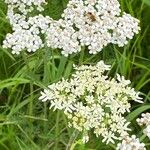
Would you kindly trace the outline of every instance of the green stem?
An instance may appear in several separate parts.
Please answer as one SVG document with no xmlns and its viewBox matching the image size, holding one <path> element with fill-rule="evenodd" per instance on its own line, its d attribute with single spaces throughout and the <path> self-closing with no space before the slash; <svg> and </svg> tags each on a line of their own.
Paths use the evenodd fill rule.
<svg viewBox="0 0 150 150">
<path fill-rule="evenodd" d="M 47 112 L 47 103 L 44 103 L 44 118 L 47 119 L 48 119 Z M 48 129 L 47 131 L 48 128 L 48 126 L 47 122 L 44 122 L 44 133 L 47 133 Z"/>
<path fill-rule="evenodd" d="M 55 144 L 55 148 L 53 149 L 58 150 L 59 136 L 59 120 L 60 112 L 58 110 L 56 118 L 56 124 L 55 135 L 56 139 Z"/>
<path fill-rule="evenodd" d="M 75 129 L 70 138 L 68 144 L 66 148 L 66 150 L 74 150 L 75 146 L 78 144 L 78 140 L 76 143 L 75 141 L 79 133 L 79 131 Z"/>
<path fill-rule="evenodd" d="M 82 65 L 84 61 L 85 48 L 85 47 L 86 46 L 82 47 L 82 49 L 80 53 L 79 61 L 79 65 Z"/>
<path fill-rule="evenodd" d="M 30 97 L 29 110 L 29 115 L 32 116 L 33 114 L 33 85 L 34 84 L 30 83 Z"/>
<path fill-rule="evenodd" d="M 142 142 L 146 137 L 146 135 L 144 133 L 140 138 L 140 142 Z"/>
<path fill-rule="evenodd" d="M 52 49 L 51 48 L 52 60 L 52 80 L 54 80 L 56 75 L 55 72 L 56 74 L 55 69 L 55 62 L 54 53 Z"/>
<path fill-rule="evenodd" d="M 116 146 L 112 144 L 109 144 L 110 146 L 111 147 L 115 150 L 116 148 Z"/>
<path fill-rule="evenodd" d="M 45 45 L 43 57 L 44 67 L 43 83 L 46 85 L 50 82 L 51 78 L 50 77 L 50 57 L 51 57 L 49 53 L 51 52 L 49 50 Z"/>
<path fill-rule="evenodd" d="M 30 70 L 30 66 L 28 62 L 28 58 L 26 57 L 25 52 L 20 53 L 22 54 L 22 57 L 24 61 L 26 66 L 27 66 L 28 71 L 30 72 L 31 68 Z"/>
</svg>

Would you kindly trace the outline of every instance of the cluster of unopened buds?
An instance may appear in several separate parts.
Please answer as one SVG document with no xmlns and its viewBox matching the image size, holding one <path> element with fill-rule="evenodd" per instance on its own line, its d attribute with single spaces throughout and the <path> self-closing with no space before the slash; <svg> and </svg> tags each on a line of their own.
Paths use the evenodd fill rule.
<svg viewBox="0 0 150 150">
<path fill-rule="evenodd" d="M 70 0 L 60 19 L 58 20 L 54 20 L 48 16 L 43 16 L 42 14 L 35 16 L 30 16 L 30 12 L 34 10 L 35 8 L 39 11 L 43 11 L 43 4 L 46 4 L 45 0 L 4 0 L 8 5 L 8 12 L 7 14 L 13 29 L 13 33 L 7 35 L 5 41 L 4 39 L 3 47 L 12 49 L 12 54 L 19 54 L 22 50 L 26 50 L 29 52 L 34 52 L 39 49 L 45 46 L 47 47 L 61 49 L 62 54 L 66 56 L 70 54 L 80 52 L 83 46 L 87 48 L 91 54 L 95 54 L 100 51 L 106 46 L 111 43 L 119 46 L 123 46 L 127 43 L 128 39 L 132 39 L 134 35 L 138 33 L 140 28 L 138 27 L 139 21 L 135 18 L 130 15 L 125 13 L 125 12 L 121 14 L 120 3 L 116 0 Z M 44 39 L 40 37 L 43 33 Z"/>
<path fill-rule="evenodd" d="M 138 102 L 142 102 L 139 96 L 139 92 L 135 92 L 135 90 L 129 86 L 130 82 L 129 80 L 125 80 L 124 76 L 117 75 L 116 79 L 114 78 L 110 78 L 105 74 L 110 68 L 111 66 L 105 65 L 103 61 L 99 61 L 96 65 L 83 65 L 79 67 L 75 66 L 75 72 L 70 79 L 63 79 L 56 83 L 49 85 L 48 88 L 41 92 L 41 96 L 39 99 L 43 101 L 43 102 L 48 101 L 50 104 L 50 109 L 57 110 L 62 110 L 68 119 L 68 126 L 76 129 L 80 131 L 85 133 L 83 139 L 83 141 L 87 142 L 89 138 L 88 133 L 91 129 L 98 138 L 99 136 L 104 137 L 102 141 L 107 143 L 113 143 L 114 145 L 115 140 L 120 140 L 124 139 L 124 136 L 128 135 L 127 131 L 131 131 L 128 127 L 129 124 L 123 115 L 127 112 L 130 112 L 130 108 L 131 106 L 129 102 L 133 100 Z"/>
<path fill-rule="evenodd" d="M 144 134 L 150 138 L 150 113 L 146 112 L 148 113 L 144 113 L 141 115 L 142 117 L 137 119 L 138 124 L 141 126 L 145 126 L 145 129 L 143 131 Z"/>
</svg>

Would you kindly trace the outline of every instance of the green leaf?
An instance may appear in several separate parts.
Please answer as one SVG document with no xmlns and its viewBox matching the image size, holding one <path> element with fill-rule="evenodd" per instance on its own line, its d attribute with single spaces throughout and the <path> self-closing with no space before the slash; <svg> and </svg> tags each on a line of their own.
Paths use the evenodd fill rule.
<svg viewBox="0 0 150 150">
<path fill-rule="evenodd" d="M 68 78 L 70 76 L 73 66 L 73 61 L 69 61 L 69 62 L 66 67 L 64 75 L 64 78 Z"/>
<path fill-rule="evenodd" d="M 61 78 L 63 73 L 65 69 L 65 66 L 67 61 L 67 57 L 62 56 L 60 59 L 60 61 L 57 73 L 57 78 Z"/>
<path fill-rule="evenodd" d="M 144 3 L 150 6 L 150 0 L 143 0 Z"/>
<path fill-rule="evenodd" d="M 47 4 L 45 13 L 50 16 L 54 19 L 59 19 L 60 18 L 62 13 L 63 13 L 63 11 L 66 6 L 68 2 L 68 0 L 48 0 L 48 6 Z"/>
<path fill-rule="evenodd" d="M 20 109 L 29 103 L 29 99 L 27 99 L 25 100 L 20 103 L 14 108 L 12 107 L 11 111 L 10 112 L 7 117 L 9 117 L 18 112 L 19 112 Z"/>
<path fill-rule="evenodd" d="M 30 83 L 30 80 L 29 80 L 22 78 L 12 78 L 8 79 L 5 80 L 1 81 L 0 82 L 0 89 L 7 88 L 11 86 L 18 85 L 19 84 L 23 84 Z"/>
<path fill-rule="evenodd" d="M 143 112 L 149 109 L 150 109 L 150 105 L 146 105 L 142 106 L 138 108 L 132 112 L 128 115 L 127 116 L 126 118 L 129 122 L 133 120 L 134 119 Z"/>
</svg>

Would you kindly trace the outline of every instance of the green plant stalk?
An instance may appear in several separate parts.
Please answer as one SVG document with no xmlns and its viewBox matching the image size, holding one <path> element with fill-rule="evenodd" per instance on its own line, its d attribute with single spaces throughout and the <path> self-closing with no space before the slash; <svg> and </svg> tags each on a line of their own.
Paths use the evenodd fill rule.
<svg viewBox="0 0 150 150">
<path fill-rule="evenodd" d="M 29 110 L 29 115 L 32 116 L 33 116 L 33 98 L 34 100 L 33 96 L 33 92 L 34 92 L 33 88 L 33 84 L 31 82 L 30 84 L 30 97 Z"/>
<path fill-rule="evenodd" d="M 85 47 L 84 45 L 81 49 L 79 60 L 79 65 L 83 65 L 85 52 Z"/>
<path fill-rule="evenodd" d="M 58 110 L 56 117 L 56 122 L 55 135 L 56 139 L 55 143 L 55 147 L 54 150 L 58 150 L 59 136 L 59 122 L 60 116 L 60 112 Z"/>
<path fill-rule="evenodd" d="M 74 150 L 75 146 L 78 144 L 79 144 L 77 140 L 75 143 L 75 141 L 79 133 L 79 131 L 75 129 L 71 136 L 67 145 L 66 150 Z"/>
</svg>

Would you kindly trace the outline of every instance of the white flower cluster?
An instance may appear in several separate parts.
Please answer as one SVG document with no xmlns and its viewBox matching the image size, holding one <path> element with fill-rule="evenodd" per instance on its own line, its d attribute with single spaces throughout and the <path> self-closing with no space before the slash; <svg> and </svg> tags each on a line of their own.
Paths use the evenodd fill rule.
<svg viewBox="0 0 150 150">
<path fill-rule="evenodd" d="M 106 46 L 111 43 L 119 46 L 123 46 L 127 43 L 128 39 L 132 39 L 135 33 L 137 34 L 140 28 L 138 27 L 139 21 L 130 15 L 125 13 L 121 14 L 120 4 L 119 4 L 118 0 L 70 0 L 67 6 L 62 15 L 62 18 L 56 21 L 48 17 L 42 17 L 41 23 L 45 25 L 46 24 L 46 28 L 45 32 L 41 32 L 43 33 L 45 38 L 42 43 L 39 35 L 34 35 L 31 31 L 30 34 L 25 35 L 24 29 L 29 30 L 31 29 L 27 27 L 31 25 L 28 24 L 30 18 L 27 17 L 27 13 L 33 10 L 33 6 L 37 7 L 38 10 L 42 10 L 42 4 L 46 2 L 43 0 L 27 0 L 29 1 L 23 0 L 4 0 L 9 5 L 8 10 L 8 17 L 15 33 L 9 34 L 4 42 L 4 48 L 13 48 L 13 53 L 19 54 L 21 50 L 27 49 L 27 51 L 34 51 L 42 47 L 43 44 L 49 47 L 62 49 L 62 54 L 66 56 L 70 54 L 79 52 L 83 46 L 87 47 L 89 49 L 89 53 L 95 54 L 103 49 Z M 35 23 L 39 21 L 38 19 L 34 22 L 33 26 L 37 28 L 39 27 L 39 23 Z M 17 7 L 22 14 L 14 13 Z M 33 38 L 34 40 L 30 42 L 30 40 L 22 40 L 25 38 Z M 29 49 L 27 46 L 24 46 L 24 41 L 26 45 L 30 44 Z M 15 35 L 19 37 L 20 41 L 19 42 L 17 37 L 15 40 Z M 39 43 L 38 45 L 34 46 L 34 43 Z M 20 30 L 24 30 L 20 33 L 19 35 Z M 39 37 L 36 41 L 37 36 Z M 48 27 L 47 25 L 48 21 Z"/>
<path fill-rule="evenodd" d="M 106 46 L 110 43 L 117 44 L 120 46 L 124 46 L 127 42 L 128 39 L 132 39 L 135 33 L 138 33 L 139 29 L 138 25 L 139 21 L 131 16 L 131 15 L 124 13 L 122 17 L 120 14 L 121 11 L 119 2 L 116 0 L 84 0 L 86 1 L 78 0 L 71 0 L 67 6 L 67 7 L 62 15 L 63 19 L 67 22 L 67 25 L 69 25 L 74 28 L 77 34 L 77 41 L 79 41 L 79 45 L 82 46 L 87 46 L 89 50 L 89 53 L 94 54 L 95 54 L 103 49 L 102 48 Z"/>
<path fill-rule="evenodd" d="M 74 28 L 67 23 L 67 22 L 62 19 L 61 19 L 57 21 L 52 22 L 49 28 L 45 34 L 46 34 L 46 44 L 47 46 L 55 49 L 56 48 L 62 49 L 62 52 L 61 52 L 64 56 L 68 56 L 70 54 L 79 52 L 81 50 L 81 46 L 79 44 L 77 33 Z"/>
<path fill-rule="evenodd" d="M 150 113 L 144 113 L 140 116 L 142 116 L 142 118 L 138 118 L 137 121 L 140 126 L 141 126 L 145 125 L 146 127 L 143 131 L 145 135 L 147 135 L 150 139 Z"/>
<path fill-rule="evenodd" d="M 110 143 L 114 143 L 114 140 L 121 140 L 127 133 L 130 129 L 128 127 L 129 123 L 123 116 L 124 112 L 129 112 L 131 106 L 129 102 L 131 100 L 141 102 L 141 98 L 139 97 L 139 93 L 135 92 L 133 88 L 129 87 L 130 81 L 125 79 L 119 75 L 117 75 L 117 79 L 112 78 L 111 80 L 108 76 L 104 75 L 106 70 L 107 72 L 111 66 L 105 65 L 103 61 L 99 61 L 96 65 L 83 65 L 79 67 L 75 67 L 75 72 L 69 80 L 62 79 L 61 81 L 52 84 L 47 87 L 49 88 L 41 92 L 41 96 L 39 99 L 43 101 L 43 102 L 48 101 L 50 102 L 50 108 L 61 110 L 63 110 L 68 119 L 69 123 L 68 122 L 69 127 L 73 127 L 78 130 L 85 133 L 83 141 L 88 141 L 88 131 L 93 129 L 94 133 L 97 137 L 102 135 L 103 139 L 103 142 Z"/>
<path fill-rule="evenodd" d="M 41 6 L 44 4 L 46 4 L 45 0 L 5 0 L 5 3 L 8 5 L 8 9 L 15 9 L 17 12 L 17 10 L 24 14 L 25 15 L 26 15 L 34 10 L 35 8 L 39 11 L 43 11 L 45 9 Z"/>
<path fill-rule="evenodd" d="M 127 136 L 122 140 L 122 143 L 119 143 L 117 146 L 116 150 L 146 150 L 145 145 L 144 143 L 140 143 L 139 139 L 135 137 L 137 136 L 133 135 L 131 137 Z"/>
<path fill-rule="evenodd" d="M 48 29 L 51 22 L 52 21 L 50 17 L 45 17 L 42 15 L 35 16 L 33 17 L 29 17 L 27 21 L 26 16 L 18 14 L 19 13 L 14 13 L 13 9 L 9 9 L 7 15 L 8 13 L 8 17 L 12 26 L 12 30 L 14 31 L 12 34 L 8 33 L 5 40 L 3 42 L 3 47 L 6 48 L 11 48 L 13 54 L 20 54 L 21 51 L 25 49 L 26 50 L 29 52 L 34 52 L 39 49 L 43 47 L 45 46 L 41 37 L 41 34 L 46 32 L 47 28 Z"/>
</svg>

